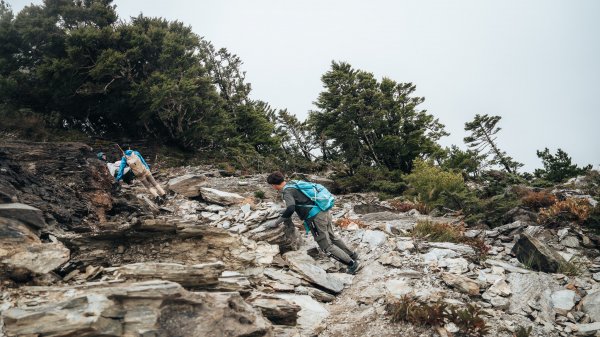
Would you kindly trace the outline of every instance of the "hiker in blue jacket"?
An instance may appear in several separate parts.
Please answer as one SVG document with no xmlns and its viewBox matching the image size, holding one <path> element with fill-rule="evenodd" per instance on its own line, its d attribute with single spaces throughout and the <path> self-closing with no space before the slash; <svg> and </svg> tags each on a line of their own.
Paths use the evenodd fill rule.
<svg viewBox="0 0 600 337">
<path fill-rule="evenodd" d="M 309 229 L 320 248 L 333 258 L 348 266 L 347 273 L 354 274 L 358 271 L 359 265 L 357 260 L 358 255 L 347 247 L 342 240 L 335 235 L 332 225 L 332 217 L 329 211 L 320 211 L 312 217 L 308 215 L 316 207 L 314 202 L 307 196 L 298 189 L 290 185 L 286 187 L 287 182 L 281 172 L 273 172 L 267 178 L 267 183 L 271 185 L 276 191 L 282 191 L 283 197 L 286 204 L 286 208 L 279 218 L 269 221 L 263 225 L 268 228 L 274 228 L 284 222 L 291 222 L 291 217 L 295 211 L 301 220 L 304 220 Z"/>
<path fill-rule="evenodd" d="M 139 152 L 129 149 L 124 151 L 119 168 L 117 172 L 116 181 L 120 181 L 123 177 L 124 172 L 126 167 L 129 167 L 134 174 L 151 193 L 156 199 L 160 203 L 164 202 L 166 193 L 153 177 L 150 171 L 150 167 Z"/>
</svg>

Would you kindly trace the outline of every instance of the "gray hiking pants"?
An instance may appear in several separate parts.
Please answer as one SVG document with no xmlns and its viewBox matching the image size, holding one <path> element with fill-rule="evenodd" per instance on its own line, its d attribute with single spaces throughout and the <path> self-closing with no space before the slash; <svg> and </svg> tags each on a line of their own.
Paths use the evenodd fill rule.
<svg viewBox="0 0 600 337">
<path fill-rule="evenodd" d="M 329 211 L 319 213 L 309 221 L 313 236 L 319 247 L 329 255 L 348 266 L 353 262 L 350 256 L 353 252 L 334 234 L 332 226 L 332 217 Z"/>
<path fill-rule="evenodd" d="M 155 180 L 150 172 L 148 172 L 143 176 L 138 178 L 142 183 L 151 193 L 154 197 L 161 196 L 165 195 L 166 193 L 165 192 L 159 184 Z"/>
</svg>

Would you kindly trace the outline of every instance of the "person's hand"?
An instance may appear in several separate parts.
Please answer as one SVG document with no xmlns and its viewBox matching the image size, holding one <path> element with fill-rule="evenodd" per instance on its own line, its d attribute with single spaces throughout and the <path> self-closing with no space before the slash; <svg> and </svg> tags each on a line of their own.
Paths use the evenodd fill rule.
<svg viewBox="0 0 600 337">
<path fill-rule="evenodd" d="M 264 223 L 263 226 L 268 229 L 270 229 L 278 227 L 277 219 L 272 219 L 274 220 L 270 220 Z"/>
</svg>

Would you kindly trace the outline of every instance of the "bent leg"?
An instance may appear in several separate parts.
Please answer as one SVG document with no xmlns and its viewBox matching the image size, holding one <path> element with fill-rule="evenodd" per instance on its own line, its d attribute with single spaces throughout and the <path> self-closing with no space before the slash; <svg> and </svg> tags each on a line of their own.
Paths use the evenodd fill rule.
<svg viewBox="0 0 600 337">
<path fill-rule="evenodd" d="M 346 245 L 340 238 L 336 236 L 333 230 L 331 213 L 327 212 L 326 211 L 327 217 L 327 228 L 328 236 L 333 245 L 337 246 L 339 248 L 344 251 L 347 255 L 351 257 L 354 253 L 351 249 L 349 249 Z"/>
<path fill-rule="evenodd" d="M 337 246 L 333 244 L 329 236 L 328 225 L 328 212 L 321 212 L 312 219 L 312 225 L 317 228 L 317 233 L 312 229 L 314 239 L 322 250 L 337 260 L 347 265 L 351 265 L 352 260 L 348 254 Z"/>
<path fill-rule="evenodd" d="M 140 178 L 140 180 L 142 183 L 150 192 L 154 197 L 158 197 L 158 194 L 155 187 L 154 186 L 149 180 L 148 177 L 150 176 L 147 174 Z"/>
<path fill-rule="evenodd" d="M 158 192 L 158 194 L 162 196 L 166 194 L 165 192 L 160 185 L 161 184 L 158 184 L 151 173 L 148 173 L 146 177 L 147 177 L 148 181 L 155 187 Z"/>
</svg>

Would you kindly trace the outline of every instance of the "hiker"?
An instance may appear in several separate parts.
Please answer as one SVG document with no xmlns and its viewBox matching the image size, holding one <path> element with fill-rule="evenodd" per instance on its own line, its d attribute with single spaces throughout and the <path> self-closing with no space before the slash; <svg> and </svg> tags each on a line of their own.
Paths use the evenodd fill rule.
<svg viewBox="0 0 600 337">
<path fill-rule="evenodd" d="M 318 208 L 313 200 L 303 193 L 298 187 L 301 183 L 308 184 L 302 181 L 294 182 L 286 182 L 282 173 L 277 171 L 270 174 L 267 178 L 267 183 L 271 185 L 275 190 L 282 192 L 286 208 L 279 218 L 269 221 L 264 224 L 266 228 L 274 228 L 283 222 L 291 222 L 291 217 L 295 210 L 299 218 L 305 221 L 305 227 L 308 227 L 319 247 L 330 256 L 348 266 L 347 272 L 354 275 L 358 270 L 359 266 L 357 253 L 352 251 L 345 245 L 343 241 L 334 234 L 332 226 L 332 217 L 329 211 L 323 211 Z"/>
<path fill-rule="evenodd" d="M 102 152 L 98 152 L 96 157 L 100 160 L 105 162 L 109 171 L 110 175 L 114 178 L 116 178 L 117 174 L 117 172 L 121 163 L 121 160 L 119 160 L 113 163 L 114 162 L 108 162 L 106 154 Z M 124 171 L 122 179 L 125 183 L 130 184 L 132 184 L 133 180 L 135 176 L 134 175 L 131 171 L 129 167 L 126 167 Z"/>
<path fill-rule="evenodd" d="M 164 202 L 166 193 L 153 177 L 150 171 L 149 166 L 139 152 L 129 149 L 123 152 L 123 156 L 118 170 L 116 180 L 120 181 L 123 177 L 125 169 L 129 167 L 133 173 L 151 193 L 159 204 Z"/>
</svg>

